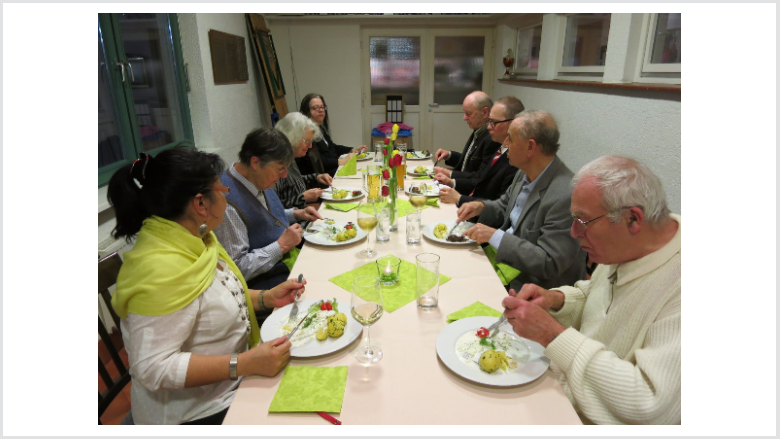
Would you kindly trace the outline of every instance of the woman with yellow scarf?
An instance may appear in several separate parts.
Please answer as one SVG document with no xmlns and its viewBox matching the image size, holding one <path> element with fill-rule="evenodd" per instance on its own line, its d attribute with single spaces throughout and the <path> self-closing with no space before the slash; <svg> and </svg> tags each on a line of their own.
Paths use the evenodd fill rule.
<svg viewBox="0 0 780 439">
<path fill-rule="evenodd" d="M 225 165 L 217 155 L 200 152 L 191 148 L 174 148 L 161 153 L 155 159 L 146 154 L 131 164 L 118 170 L 109 182 L 108 197 L 116 213 L 116 226 L 112 233 L 114 237 L 137 238 L 133 249 L 125 253 L 112 304 L 120 317 L 133 383 L 131 392 L 132 416 L 136 424 L 221 424 L 243 375 L 275 376 L 289 361 L 291 343 L 285 337 L 261 343 L 254 311 L 283 306 L 292 302 L 296 294 L 304 292 L 304 284 L 291 279 L 268 291 L 249 290 L 240 271 L 219 243 L 212 230 L 221 223 L 226 207 L 226 189 L 218 178 Z"/>
</svg>

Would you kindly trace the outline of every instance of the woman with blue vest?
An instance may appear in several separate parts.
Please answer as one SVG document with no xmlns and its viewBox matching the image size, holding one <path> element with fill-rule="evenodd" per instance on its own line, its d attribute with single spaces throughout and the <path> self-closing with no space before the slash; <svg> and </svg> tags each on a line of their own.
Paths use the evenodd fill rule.
<svg viewBox="0 0 780 439">
<path fill-rule="evenodd" d="M 214 230 L 216 235 L 247 280 L 248 288 L 265 289 L 270 288 L 286 280 L 298 251 L 296 247 L 302 241 L 303 229 L 297 222 L 306 220 L 311 221 L 322 218 L 313 207 L 285 209 L 273 188 L 276 181 L 287 175 L 287 170 L 293 161 L 293 150 L 285 135 L 273 129 L 260 128 L 253 131 L 247 135 L 239 153 L 239 161 L 231 165 L 220 176 L 222 184 L 230 189 L 227 199 L 228 204 L 223 222 Z"/>
<path fill-rule="evenodd" d="M 204 153 L 191 148 L 175 148 L 160 153 L 156 158 L 141 153 L 141 158 L 117 171 L 109 183 L 108 198 L 116 213 L 116 226 L 112 233 L 115 238 L 125 237 L 128 241 L 137 236 L 133 249 L 125 253 L 112 303 L 121 320 L 122 337 L 128 354 L 133 385 L 131 391 L 133 421 L 137 424 L 221 424 L 240 382 L 240 377 L 251 374 L 273 376 L 279 373 L 288 362 L 291 343 L 284 337 L 262 343 L 254 313 L 249 311 L 283 306 L 293 301 L 296 292 L 303 292 L 305 282 L 299 283 L 292 279 L 267 291 L 249 290 L 241 273 L 212 232 L 225 215 L 227 189 L 218 179 L 225 165 L 217 155 Z"/>
</svg>

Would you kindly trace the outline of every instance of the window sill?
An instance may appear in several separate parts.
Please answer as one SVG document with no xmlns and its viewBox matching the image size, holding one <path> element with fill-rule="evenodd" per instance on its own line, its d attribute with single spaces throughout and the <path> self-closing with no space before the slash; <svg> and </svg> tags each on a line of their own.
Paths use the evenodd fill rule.
<svg viewBox="0 0 780 439">
<path fill-rule="evenodd" d="M 498 78 L 499 83 L 510 85 L 531 85 L 535 84 L 549 86 L 579 86 L 614 89 L 664 92 L 681 93 L 681 85 L 671 84 L 639 83 L 609 83 L 581 81 L 557 80 L 516 79 L 510 79 Z"/>
</svg>

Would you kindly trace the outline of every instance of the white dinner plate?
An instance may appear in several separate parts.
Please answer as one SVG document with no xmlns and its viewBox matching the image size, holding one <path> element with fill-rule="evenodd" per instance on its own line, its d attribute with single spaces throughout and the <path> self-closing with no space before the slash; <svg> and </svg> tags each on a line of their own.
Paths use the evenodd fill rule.
<svg viewBox="0 0 780 439">
<path fill-rule="evenodd" d="M 407 160 L 421 160 L 430 159 L 432 156 L 432 154 L 423 155 L 421 152 L 414 152 L 416 153 L 411 153 L 413 157 L 407 156 Z"/>
<path fill-rule="evenodd" d="M 526 362 L 518 364 L 516 368 L 504 373 L 489 374 L 479 369 L 477 365 L 467 365 L 459 357 L 455 349 L 457 340 L 469 331 L 477 330 L 481 327 L 488 327 L 497 321 L 497 317 L 468 317 L 448 324 L 446 328 L 440 332 L 436 344 L 436 349 L 439 357 L 452 372 L 468 380 L 487 385 L 505 387 L 521 385 L 532 381 L 538 378 L 548 369 L 550 361 L 544 354 L 544 347 L 539 344 L 516 335 L 509 324 L 503 325 L 498 329 L 516 339 L 526 343 L 530 351 L 530 356 Z"/>
<path fill-rule="evenodd" d="M 350 201 L 355 200 L 361 198 L 365 196 L 365 192 L 362 188 L 354 187 L 339 186 L 331 188 L 332 190 L 327 190 L 322 193 L 320 198 L 327 201 L 334 201 L 338 202 L 343 201 Z M 340 199 L 336 199 L 332 198 L 333 194 L 333 190 L 337 190 L 335 189 L 344 189 L 348 191 L 347 197 Z M 361 195 L 353 195 L 352 192 L 359 190 Z"/>
<path fill-rule="evenodd" d="M 408 170 L 407 174 L 413 176 L 427 176 L 432 173 L 433 173 L 433 168 L 431 167 L 425 167 L 425 172 L 421 173 L 417 173 L 414 169 L 417 167 L 413 168 L 409 166 L 407 166 L 407 170 Z"/>
<path fill-rule="evenodd" d="M 412 188 L 419 188 L 422 184 L 426 184 L 428 186 L 428 190 L 421 194 L 427 197 L 439 197 L 439 188 L 431 182 L 421 181 L 423 182 L 417 181 L 409 184 L 405 189 L 406 195 L 412 195 Z"/>
<path fill-rule="evenodd" d="M 357 158 L 357 161 L 363 161 L 372 160 L 374 156 L 374 153 L 372 152 L 367 152 L 366 155 L 366 157 L 362 158 Z"/>
<path fill-rule="evenodd" d="M 320 221 L 305 230 L 303 237 L 308 243 L 326 246 L 340 246 L 349 245 L 360 241 L 366 237 L 367 233 L 359 228 L 355 221 L 353 224 L 357 232 L 356 237 L 345 241 L 337 241 L 329 239 L 326 235 L 317 232 L 328 226 L 338 226 L 342 228 L 346 226 L 348 222 L 335 222 L 331 225 L 326 224 Z M 314 230 L 311 232 L 307 230 Z"/>
<path fill-rule="evenodd" d="M 433 232 L 435 227 L 439 224 L 445 224 L 448 230 L 454 226 L 456 222 L 455 220 L 446 220 L 428 224 L 423 228 L 422 233 L 426 238 L 442 244 L 453 245 L 470 245 L 477 242 L 468 238 L 465 241 L 461 242 L 452 242 L 436 237 Z M 464 230 L 465 231 L 475 224 L 468 222 L 464 222 L 458 227 L 458 231 Z"/>
<path fill-rule="evenodd" d="M 335 352 L 347 346 L 361 335 L 363 327 L 353 318 L 349 309 L 351 303 L 338 301 L 339 311 L 347 316 L 347 323 L 345 327 L 344 333 L 341 337 L 333 338 L 329 337 L 323 341 L 319 341 L 315 339 L 300 347 L 292 347 L 290 353 L 292 357 L 311 357 L 323 355 Z M 260 330 L 261 337 L 263 341 L 269 341 L 282 336 L 279 327 L 281 322 L 289 316 L 292 304 L 287 305 L 278 309 L 266 318 Z M 320 300 L 299 300 L 298 305 L 298 315 L 302 317 L 306 315 L 310 306 L 316 302 L 320 302 Z"/>
</svg>

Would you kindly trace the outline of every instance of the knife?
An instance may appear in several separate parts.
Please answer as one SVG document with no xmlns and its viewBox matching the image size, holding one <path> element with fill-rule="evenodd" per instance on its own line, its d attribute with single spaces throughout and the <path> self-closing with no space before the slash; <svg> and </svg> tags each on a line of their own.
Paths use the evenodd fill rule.
<svg viewBox="0 0 780 439">
<path fill-rule="evenodd" d="M 292 338 L 293 334 L 298 330 L 301 325 L 308 317 L 311 313 L 311 311 L 309 311 L 305 317 L 299 322 L 287 336 L 288 340 Z"/>
</svg>

